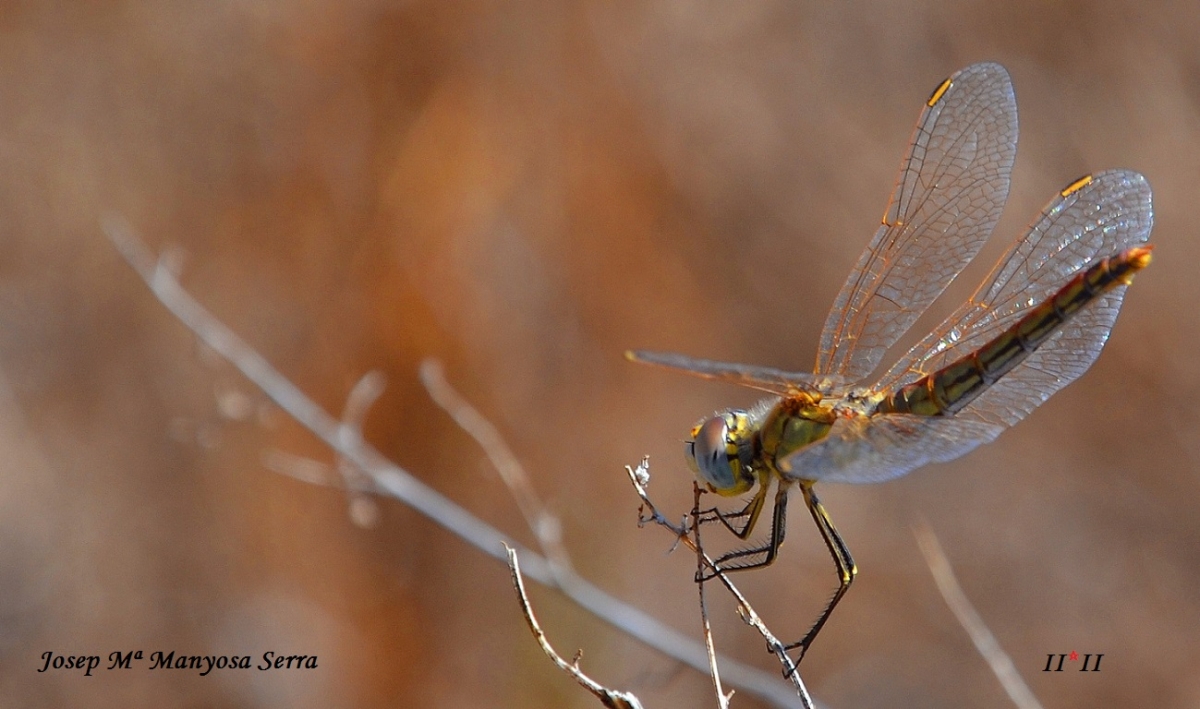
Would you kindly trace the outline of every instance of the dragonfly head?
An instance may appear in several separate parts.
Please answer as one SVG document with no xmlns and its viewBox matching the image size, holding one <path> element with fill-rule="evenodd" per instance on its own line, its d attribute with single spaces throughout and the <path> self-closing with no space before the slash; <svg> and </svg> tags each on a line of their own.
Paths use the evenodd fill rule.
<svg viewBox="0 0 1200 709">
<path fill-rule="evenodd" d="M 757 480 L 753 468 L 755 450 L 754 437 L 747 412 L 739 410 L 728 410 L 699 422 L 691 431 L 691 438 L 685 442 L 685 454 L 689 466 L 699 479 L 709 490 L 725 496 L 735 496 L 746 492 L 752 488 Z"/>
</svg>

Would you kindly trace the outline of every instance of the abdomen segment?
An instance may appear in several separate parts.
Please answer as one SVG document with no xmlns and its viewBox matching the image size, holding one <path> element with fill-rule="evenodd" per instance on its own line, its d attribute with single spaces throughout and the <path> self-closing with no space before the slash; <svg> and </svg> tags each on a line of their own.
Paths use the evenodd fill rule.
<svg viewBox="0 0 1200 709">
<path fill-rule="evenodd" d="M 907 413 L 929 416 L 953 415 L 964 408 L 1053 336 L 1062 325 L 1097 297 L 1114 288 L 1128 284 L 1134 274 L 1151 263 L 1151 246 L 1127 249 L 1103 260 L 1076 275 L 1054 295 L 1036 306 L 1004 332 L 977 350 L 942 368 L 896 390 L 881 400 L 877 413 Z"/>
</svg>

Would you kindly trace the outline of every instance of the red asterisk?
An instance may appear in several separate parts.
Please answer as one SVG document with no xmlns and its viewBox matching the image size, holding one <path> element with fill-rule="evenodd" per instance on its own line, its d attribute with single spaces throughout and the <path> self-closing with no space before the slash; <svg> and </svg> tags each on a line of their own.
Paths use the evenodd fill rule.
<svg viewBox="0 0 1200 709">
<path fill-rule="evenodd" d="M 1069 660 L 1072 661 L 1077 661 L 1079 657 L 1077 652 L 1073 651 L 1072 651 L 1069 656 Z"/>
</svg>

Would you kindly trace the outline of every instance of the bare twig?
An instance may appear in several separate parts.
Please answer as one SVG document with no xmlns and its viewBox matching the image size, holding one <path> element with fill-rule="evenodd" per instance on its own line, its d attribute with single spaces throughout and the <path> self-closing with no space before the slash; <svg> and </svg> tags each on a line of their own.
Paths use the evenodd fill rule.
<svg viewBox="0 0 1200 709">
<path fill-rule="evenodd" d="M 121 219 L 107 218 L 103 224 L 106 235 L 152 291 L 159 301 L 200 339 L 231 364 L 293 418 L 369 477 L 371 492 L 394 497 L 488 555 L 505 562 L 507 556 L 502 543 L 505 536 L 386 458 L 358 437 L 344 435 L 344 425 L 314 403 L 245 342 L 200 305 L 181 286 L 172 271 L 164 266 Z M 708 661 L 701 645 L 641 611 L 622 602 L 572 572 L 556 571 L 544 556 L 515 544 L 526 576 L 561 591 L 582 608 L 648 646 L 698 670 L 706 671 Z M 742 690 L 780 707 L 790 706 L 793 698 L 773 676 L 729 659 L 722 659 L 725 679 Z"/>
<path fill-rule="evenodd" d="M 735 599 L 737 603 L 739 616 L 759 633 L 767 643 L 768 651 L 776 657 L 783 669 L 783 675 L 791 681 L 801 701 L 801 706 L 807 709 L 813 709 L 815 705 L 805 686 L 795 663 L 787 653 L 786 645 L 775 636 L 742 593 L 730 580 L 727 574 L 721 570 L 717 570 L 711 559 L 705 556 L 705 564 L 714 570 L 716 579 L 718 578 Z"/>
<path fill-rule="evenodd" d="M 724 570 L 719 570 L 711 559 L 704 554 L 703 559 L 705 565 L 714 571 L 714 577 L 719 579 L 737 602 L 738 614 L 746 624 L 754 628 L 766 641 L 768 651 L 775 656 L 781 665 L 784 677 L 790 681 L 801 701 L 801 706 L 805 709 L 814 709 L 815 704 L 804 683 L 795 663 L 788 654 L 786 645 L 775 636 L 742 593 L 732 582 Z"/>
<path fill-rule="evenodd" d="M 381 372 L 372 371 L 363 375 L 351 390 L 343 409 L 341 420 L 341 435 L 349 448 L 360 444 L 362 440 L 362 426 L 371 407 L 382 394 L 385 387 L 385 377 Z M 354 483 L 362 481 L 366 474 L 344 456 L 338 455 L 338 471 L 346 485 L 351 519 L 358 525 L 365 528 L 373 527 L 378 520 L 379 515 L 378 506 L 370 496 L 364 492 L 356 490 Z"/>
<path fill-rule="evenodd" d="M 337 478 L 331 467 L 325 463 L 306 457 L 275 449 L 270 448 L 263 451 L 260 457 L 261 464 L 269 470 L 295 479 L 303 483 L 326 486 L 337 486 L 344 483 Z M 375 486 L 371 483 L 361 482 L 358 491 L 363 492 L 370 492 Z"/>
<path fill-rule="evenodd" d="M 719 709 L 728 709 L 732 691 L 728 694 L 724 691 L 720 677 L 720 671 L 708 614 L 705 594 L 706 578 L 700 574 L 700 579 L 697 583 L 700 615 L 704 640 L 709 662 L 709 673 L 713 683 Z M 694 548 L 697 556 L 697 569 L 702 571 L 706 566 L 706 559 L 700 537 L 701 524 L 697 523 L 692 526 Z M 698 484 L 694 484 L 694 502 L 692 518 L 697 520 L 700 503 L 701 490 Z"/>
<path fill-rule="evenodd" d="M 577 655 L 575 661 L 569 663 L 556 652 L 547 639 L 534 614 L 525 589 L 516 552 L 505 544 L 512 579 L 517 592 L 526 622 L 543 651 L 558 667 L 569 674 L 581 685 L 598 697 L 605 706 L 615 709 L 643 709 L 639 700 L 634 694 L 609 689 L 594 681 L 580 670 Z"/>
<path fill-rule="evenodd" d="M 817 706 L 805 686 L 796 665 L 787 653 L 786 645 L 775 636 L 739 589 L 703 550 L 698 531 L 700 525 L 694 521 L 699 508 L 698 491 L 692 517 L 679 525 L 674 525 L 658 511 L 657 507 L 649 496 L 646 485 L 649 479 L 649 459 L 643 459 L 636 469 L 626 466 L 630 481 L 642 502 L 642 514 L 640 521 L 644 523 L 650 522 L 666 528 L 675 535 L 677 542 L 681 542 L 697 553 L 699 566 L 713 571 L 712 577 L 719 579 L 734 598 L 737 604 L 739 616 L 759 633 L 767 643 L 768 651 L 777 657 L 783 669 L 783 675 L 790 680 L 805 709 L 812 709 Z M 707 615 L 702 611 L 704 622 L 707 628 Z M 689 536 L 693 530 L 697 531 L 694 536 Z"/>
<path fill-rule="evenodd" d="M 263 465 L 268 469 L 310 484 L 339 485 L 347 493 L 349 517 L 360 527 L 369 528 L 376 524 L 379 516 L 378 506 L 371 496 L 375 489 L 373 481 L 351 461 L 337 451 L 336 472 L 341 481 L 335 480 L 329 465 L 312 459 L 269 448 L 262 456 Z M 371 406 L 384 391 L 384 377 L 380 372 L 372 371 L 360 378 L 349 394 L 342 415 L 340 432 L 344 447 L 351 448 L 361 444 L 363 422 Z"/>
<path fill-rule="evenodd" d="M 1006 654 L 979 614 L 974 608 L 958 583 L 948 560 L 928 522 L 922 518 L 913 530 L 940 593 L 960 624 L 967 632 L 979 653 L 985 660 L 1015 705 L 1021 709 L 1041 709 L 1041 705 L 1021 677 L 1010 657 Z"/>
<path fill-rule="evenodd" d="M 569 556 L 562 544 L 561 524 L 555 516 L 549 513 L 537 494 L 522 465 L 495 426 L 454 389 L 445 378 L 443 365 L 435 359 L 426 359 L 420 366 L 420 378 L 434 402 L 451 416 L 459 426 L 479 444 L 513 496 L 530 529 L 534 533 L 543 552 L 552 563 L 552 572 L 568 571 L 572 568 Z"/>
<path fill-rule="evenodd" d="M 690 518 L 685 516 L 679 525 L 675 525 L 661 514 L 649 496 L 647 488 L 650 479 L 649 470 L 649 458 L 645 456 L 636 468 L 625 466 L 628 477 L 642 503 L 639 513 L 639 525 L 652 523 L 668 529 L 673 532 L 676 538 L 676 544 L 683 542 L 695 552 L 694 542 L 688 538 L 691 527 Z"/>
<path fill-rule="evenodd" d="M 538 496 L 524 468 L 499 431 L 485 416 L 471 405 L 445 378 L 441 362 L 427 359 L 420 368 L 421 380 L 432 397 L 484 451 L 515 499 L 528 525 L 537 538 L 550 563 L 551 571 L 558 579 L 572 572 L 573 566 L 561 540 L 561 525 L 557 517 L 551 513 Z M 716 653 L 704 600 L 704 584 L 699 584 L 699 589 L 703 635 L 709 666 L 709 673 L 714 682 L 719 708 L 728 709 L 728 697 L 722 689 Z M 550 647 L 532 615 L 518 572 L 514 567 L 514 579 L 527 619 L 544 651 L 563 669 L 568 669 L 567 665 Z M 598 686 L 581 674 L 576 664 L 569 669 L 585 687 L 599 695 Z M 635 476 L 644 484 L 648 481 L 648 460 L 644 459 L 636 473 L 626 465 L 630 475 Z M 516 560 L 510 552 L 510 567 Z M 696 493 L 698 505 L 700 490 L 697 486 Z M 696 526 L 697 542 L 699 530 Z"/>
</svg>

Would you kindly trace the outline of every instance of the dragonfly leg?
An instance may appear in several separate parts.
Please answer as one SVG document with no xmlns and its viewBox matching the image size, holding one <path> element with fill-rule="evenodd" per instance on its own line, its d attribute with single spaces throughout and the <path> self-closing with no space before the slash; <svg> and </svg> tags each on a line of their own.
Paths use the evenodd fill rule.
<svg viewBox="0 0 1200 709">
<path fill-rule="evenodd" d="M 801 649 L 796 663 L 798 665 L 838 603 L 849 588 L 857 572 L 856 566 L 846 545 L 834 526 L 827 512 L 813 491 L 811 482 L 803 482 L 799 483 L 807 506 L 832 556 L 838 571 L 840 584 L 815 623 L 801 640 L 785 647 L 786 650 Z"/>
<path fill-rule="evenodd" d="M 763 508 L 767 490 L 765 485 L 760 487 L 753 497 L 744 508 L 737 512 L 731 513 L 726 513 L 715 507 L 698 513 L 696 519 L 698 524 L 709 523 L 713 521 L 720 521 L 729 531 L 740 539 L 746 539 L 752 531 Z M 742 520 L 740 527 L 735 524 L 735 520 Z"/>
<path fill-rule="evenodd" d="M 786 512 L 787 496 L 790 486 L 788 482 L 780 481 L 777 487 L 772 515 L 771 533 L 766 543 L 755 547 L 733 551 L 722 556 L 713 562 L 717 570 L 728 572 L 765 567 L 773 563 L 784 540 L 786 528 Z M 761 510 L 767 491 L 765 484 L 755 496 L 758 503 L 755 518 Z M 696 581 L 704 581 L 714 576 L 716 572 L 710 569 L 697 571 Z M 748 536 L 753 527 L 753 520 L 748 523 L 740 539 Z M 756 503 L 752 499 L 751 506 Z"/>
</svg>

